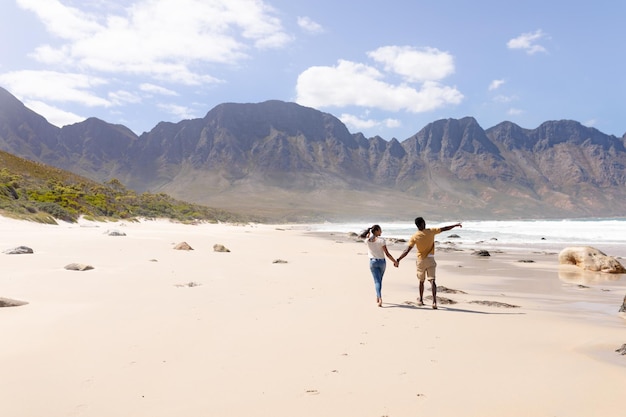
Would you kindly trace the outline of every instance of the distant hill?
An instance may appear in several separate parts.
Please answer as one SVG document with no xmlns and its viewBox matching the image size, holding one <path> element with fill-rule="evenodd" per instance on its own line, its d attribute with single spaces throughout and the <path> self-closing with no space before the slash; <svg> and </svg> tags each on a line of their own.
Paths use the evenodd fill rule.
<svg viewBox="0 0 626 417">
<path fill-rule="evenodd" d="M 626 200 L 626 136 L 618 138 L 569 120 L 548 121 L 533 129 L 524 129 L 511 122 L 504 122 L 485 130 L 471 117 L 435 121 L 404 141 L 370 138 L 350 133 L 342 122 L 330 114 L 298 105 L 274 100 L 255 104 L 224 103 L 210 110 L 204 118 L 171 123 L 161 122 L 150 131 L 138 137 L 127 128 L 92 118 L 70 126 L 56 128 L 28 109 L 7 91 L 0 89 L 0 150 L 65 169 L 100 182 L 116 179 L 137 192 L 162 192 L 184 200 L 229 210 L 256 214 L 280 221 L 358 220 L 364 219 L 387 220 L 411 219 L 419 214 L 434 219 L 606 217 L 623 216 L 622 206 Z"/>
<path fill-rule="evenodd" d="M 102 220 L 145 218 L 167 218 L 181 222 L 204 221 L 214 222 L 221 221 L 249 221 L 258 219 L 175 200 L 164 194 L 137 193 L 128 189 L 116 180 L 102 184 L 57 168 L 31 161 L 0 151 L 0 215 L 49 223 L 55 223 L 57 219 L 72 222 L 76 221 L 79 216 Z"/>
</svg>

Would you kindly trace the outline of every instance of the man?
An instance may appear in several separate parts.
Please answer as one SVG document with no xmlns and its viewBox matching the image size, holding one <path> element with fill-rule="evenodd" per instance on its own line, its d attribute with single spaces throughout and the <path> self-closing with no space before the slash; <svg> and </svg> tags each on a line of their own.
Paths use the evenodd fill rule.
<svg viewBox="0 0 626 417">
<path fill-rule="evenodd" d="M 434 258 L 435 248 L 435 236 L 441 232 L 450 230 L 456 227 L 462 227 L 461 223 L 456 224 L 439 228 L 426 228 L 425 220 L 421 217 L 417 217 L 415 221 L 418 231 L 409 239 L 408 246 L 400 256 L 395 260 L 398 264 L 411 250 L 415 246 L 417 250 L 417 259 L 416 263 L 417 271 L 417 277 L 419 280 L 419 305 L 424 305 L 423 301 L 424 283 L 427 276 L 431 286 L 433 302 L 432 308 L 437 310 L 437 300 L 436 295 L 437 289 L 435 281 L 435 277 L 436 263 Z"/>
</svg>

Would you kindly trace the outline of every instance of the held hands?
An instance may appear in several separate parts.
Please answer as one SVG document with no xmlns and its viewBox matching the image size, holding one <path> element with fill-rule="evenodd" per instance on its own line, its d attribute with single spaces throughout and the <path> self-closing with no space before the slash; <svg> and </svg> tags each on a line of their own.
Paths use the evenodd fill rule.
<svg viewBox="0 0 626 417">
<path fill-rule="evenodd" d="M 395 260 L 393 263 L 396 268 L 399 266 L 399 260 Z"/>
</svg>

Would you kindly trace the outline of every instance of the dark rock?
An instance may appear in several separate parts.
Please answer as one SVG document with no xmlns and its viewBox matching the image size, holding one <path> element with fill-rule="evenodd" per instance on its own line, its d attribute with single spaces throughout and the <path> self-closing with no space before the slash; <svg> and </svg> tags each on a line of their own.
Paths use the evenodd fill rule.
<svg viewBox="0 0 626 417">
<path fill-rule="evenodd" d="M 24 246 L 19 246 L 14 248 L 5 250 L 3 253 L 8 254 L 32 254 L 34 253 L 32 248 Z"/>
<path fill-rule="evenodd" d="M 200 283 L 192 282 L 187 282 L 189 283 L 179 284 L 174 285 L 177 287 L 190 287 L 188 288 L 196 287 L 201 285 Z"/>
<path fill-rule="evenodd" d="M 108 235 L 109 236 L 125 236 L 127 235 L 123 232 L 115 230 L 110 230 L 112 231 L 108 231 L 104 233 Z"/>
<path fill-rule="evenodd" d="M 518 262 L 523 263 L 532 263 L 536 262 L 534 260 L 526 259 L 521 259 L 523 260 L 518 260 Z"/>
<path fill-rule="evenodd" d="M 284 264 L 289 263 L 285 260 L 279 259 L 277 259 L 272 262 L 275 264 Z"/>
<path fill-rule="evenodd" d="M 485 257 L 489 257 L 490 255 L 490 253 L 486 250 L 478 250 L 473 252 L 472 255 Z"/>
<path fill-rule="evenodd" d="M 620 312 L 625 312 L 626 314 L 626 297 L 625 295 L 623 302 L 623 303 L 619 311 Z"/>
<path fill-rule="evenodd" d="M 626 355 L 626 344 L 623 344 L 620 348 L 615 351 L 619 353 L 622 355 Z"/>
<path fill-rule="evenodd" d="M 20 306 L 28 304 L 27 302 L 9 299 L 0 297 L 0 308 L 7 307 L 13 307 Z"/>
</svg>

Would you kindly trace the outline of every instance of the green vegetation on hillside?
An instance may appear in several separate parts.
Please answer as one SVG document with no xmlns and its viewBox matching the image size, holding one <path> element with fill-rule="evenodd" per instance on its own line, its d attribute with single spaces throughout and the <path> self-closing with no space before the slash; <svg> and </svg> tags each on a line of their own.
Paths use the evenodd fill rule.
<svg viewBox="0 0 626 417">
<path fill-rule="evenodd" d="M 221 210 L 176 200 L 165 194 L 137 193 L 128 189 L 116 179 L 101 184 L 57 168 L 23 159 L 4 152 L 0 152 L 0 214 L 8 216 L 55 224 L 57 219 L 74 223 L 80 216 L 98 220 L 145 218 L 167 218 L 181 222 L 204 221 L 242 222 L 259 220 Z"/>
</svg>

